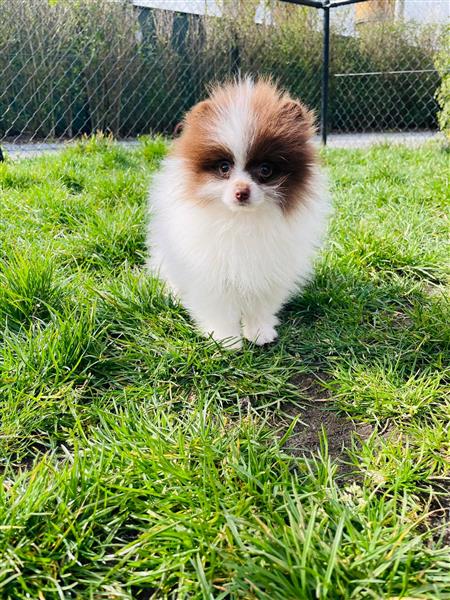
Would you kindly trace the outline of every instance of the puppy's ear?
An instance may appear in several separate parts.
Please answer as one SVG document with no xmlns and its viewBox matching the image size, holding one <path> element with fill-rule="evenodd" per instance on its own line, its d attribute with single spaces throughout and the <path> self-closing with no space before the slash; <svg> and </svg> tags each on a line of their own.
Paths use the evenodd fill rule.
<svg viewBox="0 0 450 600">
<path fill-rule="evenodd" d="M 180 136 L 183 131 L 184 127 L 184 122 L 179 122 L 175 127 L 173 131 L 173 137 L 175 138 Z"/>
<path fill-rule="evenodd" d="M 287 99 L 282 106 L 282 114 L 284 118 L 290 121 L 294 124 L 301 127 L 307 135 L 314 135 L 316 129 L 315 124 L 316 117 L 313 111 L 308 109 L 304 104 L 297 100 Z"/>
<path fill-rule="evenodd" d="M 282 107 L 282 111 L 286 116 L 296 120 L 301 119 L 306 119 L 310 116 L 310 111 L 300 101 L 290 99 L 285 101 Z"/>
<path fill-rule="evenodd" d="M 190 119 L 198 119 L 203 118 L 211 114 L 213 106 L 212 100 L 203 100 L 194 106 L 189 112 L 187 116 Z"/>
</svg>

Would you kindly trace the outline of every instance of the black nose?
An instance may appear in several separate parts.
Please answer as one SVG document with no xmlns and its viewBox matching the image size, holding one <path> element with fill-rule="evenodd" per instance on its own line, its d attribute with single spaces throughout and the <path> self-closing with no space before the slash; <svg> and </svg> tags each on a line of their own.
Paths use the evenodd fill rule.
<svg viewBox="0 0 450 600">
<path fill-rule="evenodd" d="M 247 202 L 250 196 L 250 191 L 248 188 L 244 188 L 239 190 L 235 192 L 235 197 L 238 202 L 241 203 Z"/>
</svg>

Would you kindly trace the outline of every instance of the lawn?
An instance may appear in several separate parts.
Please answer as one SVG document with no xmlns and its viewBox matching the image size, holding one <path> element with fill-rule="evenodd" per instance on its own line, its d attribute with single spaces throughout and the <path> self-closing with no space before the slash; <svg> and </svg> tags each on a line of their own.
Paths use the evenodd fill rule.
<svg viewBox="0 0 450 600">
<path fill-rule="evenodd" d="M 0 460 L 0 597 L 7 599 L 227 599 L 450 598 L 450 432 L 448 271 L 448 154 L 432 145 L 413 150 L 379 145 L 368 151 L 331 150 L 323 155 L 332 179 L 335 210 L 328 241 L 312 283 L 282 313 L 279 342 L 262 349 L 248 345 L 240 352 L 229 352 L 198 336 L 184 311 L 143 271 L 146 190 L 166 147 L 161 140 L 145 140 L 137 150 L 126 150 L 103 138 L 93 138 L 54 155 L 0 164 Z"/>
</svg>

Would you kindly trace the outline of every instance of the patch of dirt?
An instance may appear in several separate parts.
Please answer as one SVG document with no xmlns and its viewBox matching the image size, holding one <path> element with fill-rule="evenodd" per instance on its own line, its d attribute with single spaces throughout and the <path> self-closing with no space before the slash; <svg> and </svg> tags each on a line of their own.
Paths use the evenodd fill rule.
<svg viewBox="0 0 450 600">
<path fill-rule="evenodd" d="M 340 458 L 351 445 L 352 439 L 355 435 L 363 440 L 367 439 L 373 431 L 373 427 L 369 424 L 356 422 L 331 410 L 325 406 L 313 403 L 309 403 L 300 410 L 290 407 L 286 410 L 287 414 L 296 415 L 300 414 L 300 418 L 296 425 L 292 434 L 286 444 L 286 448 L 297 454 L 316 452 L 320 449 L 320 442 L 323 430 L 325 431 L 328 444 L 328 451 L 331 458 Z"/>
<path fill-rule="evenodd" d="M 302 407 L 290 405 L 284 407 L 285 414 L 289 417 L 299 416 L 299 420 L 296 424 L 293 432 L 286 444 L 287 449 L 296 454 L 312 453 L 319 451 L 322 431 L 325 431 L 328 443 L 328 451 L 331 458 L 343 457 L 345 450 L 351 447 L 351 443 L 354 436 L 363 440 L 367 439 L 373 432 L 372 425 L 365 423 L 358 423 L 330 409 L 332 401 L 331 392 L 323 385 L 327 378 L 322 373 L 315 376 L 303 375 L 293 380 L 306 402 Z"/>
<path fill-rule="evenodd" d="M 326 433 L 330 458 L 337 459 L 339 466 L 339 474 L 345 476 L 351 471 L 354 478 L 355 472 L 346 461 L 346 450 L 352 446 L 352 440 L 361 441 L 368 439 L 374 430 L 371 424 L 360 422 L 356 422 L 345 416 L 337 413 L 333 408 L 333 399 L 330 391 L 325 387 L 327 378 L 325 374 L 319 373 L 315 376 L 301 374 L 294 380 L 305 403 L 301 406 L 288 405 L 283 406 L 283 411 L 287 418 L 282 424 L 280 436 L 287 430 L 293 417 L 299 416 L 293 432 L 287 441 L 285 447 L 291 453 L 298 456 L 318 452 L 321 447 L 322 430 Z M 444 493 L 440 490 L 441 494 L 436 494 L 429 505 L 429 498 L 423 498 L 424 505 L 428 504 L 429 515 L 428 520 L 428 527 L 434 528 L 433 543 L 439 542 L 440 546 L 450 546 L 450 494 Z M 392 425 L 387 425 L 380 435 L 385 438 L 399 434 Z M 275 424 L 280 425 L 279 421 Z"/>
<path fill-rule="evenodd" d="M 292 383 L 297 386 L 302 397 L 314 402 L 323 402 L 332 400 L 332 396 L 330 390 L 325 387 L 329 376 L 322 372 L 319 372 L 315 375 L 305 374 L 301 374 L 293 378 Z"/>
</svg>

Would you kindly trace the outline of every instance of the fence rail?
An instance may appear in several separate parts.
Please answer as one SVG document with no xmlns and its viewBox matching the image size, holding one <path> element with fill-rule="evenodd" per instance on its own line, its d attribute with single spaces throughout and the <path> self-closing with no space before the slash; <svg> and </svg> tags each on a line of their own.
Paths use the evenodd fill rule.
<svg viewBox="0 0 450 600">
<path fill-rule="evenodd" d="M 197 15 L 192 12 L 193 0 L 186 0 L 185 11 L 172 11 L 169 0 L 159 8 L 150 7 L 156 2 L 135 0 L 81 0 L 75 2 L 40 0 L 0 0 L 0 141 L 38 141 L 67 139 L 101 130 L 126 138 L 148 133 L 170 134 L 186 110 L 203 96 L 211 82 L 224 80 L 238 74 L 270 75 L 317 111 L 324 139 L 328 131 L 341 133 L 394 131 L 403 132 L 436 129 L 437 108 L 435 93 L 440 80 L 433 61 L 440 38 L 440 28 L 392 20 L 357 24 L 352 0 L 332 3 L 301 0 L 215 0 L 213 12 L 211 0 L 196 1 Z"/>
</svg>

